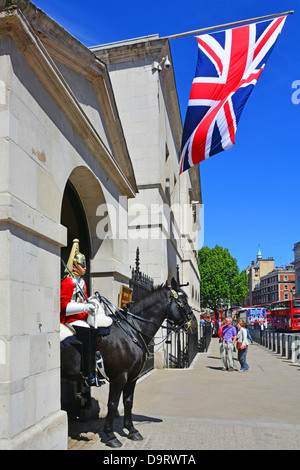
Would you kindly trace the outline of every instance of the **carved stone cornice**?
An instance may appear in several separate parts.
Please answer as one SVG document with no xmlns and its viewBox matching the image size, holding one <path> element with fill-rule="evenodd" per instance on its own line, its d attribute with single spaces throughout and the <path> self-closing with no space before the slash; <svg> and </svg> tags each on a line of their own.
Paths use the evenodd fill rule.
<svg viewBox="0 0 300 470">
<path fill-rule="evenodd" d="M 0 37 L 10 37 L 35 73 L 45 88 L 63 111 L 77 132 L 92 152 L 116 186 L 128 197 L 134 197 L 137 189 L 133 170 L 121 124 L 119 118 L 109 77 L 104 63 L 98 59 L 95 55 L 31 3 L 23 0 L 16 0 L 13 6 L 7 7 L 7 2 L 0 0 Z M 68 84 L 56 65 L 54 59 L 61 61 L 66 65 L 72 68 L 92 82 L 106 121 L 105 123 L 113 153 L 107 147 L 83 110 L 79 102 Z"/>
</svg>

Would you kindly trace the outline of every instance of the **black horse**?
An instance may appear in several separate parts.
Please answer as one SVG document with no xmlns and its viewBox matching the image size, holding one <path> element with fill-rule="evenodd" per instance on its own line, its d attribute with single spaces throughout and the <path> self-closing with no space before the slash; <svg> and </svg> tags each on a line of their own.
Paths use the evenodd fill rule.
<svg viewBox="0 0 300 470">
<path fill-rule="evenodd" d="M 105 421 L 104 429 L 107 439 L 106 445 L 116 448 L 122 445 L 113 432 L 113 419 L 116 414 L 120 398 L 123 391 L 124 417 L 124 427 L 129 431 L 128 438 L 135 440 L 143 440 L 139 432 L 134 428 L 132 420 L 132 413 L 133 399 L 137 378 L 143 367 L 147 357 L 149 344 L 166 318 L 174 328 L 189 328 L 193 314 L 187 300 L 187 296 L 177 285 L 176 281 L 172 278 L 171 287 L 165 285 L 155 289 L 141 300 L 127 305 L 127 311 L 122 309 L 121 317 L 118 313 L 114 315 L 114 319 L 109 335 L 102 337 L 100 351 L 103 359 L 105 372 L 109 380 L 108 412 Z M 70 379 L 70 364 L 73 359 L 74 380 L 82 380 L 80 373 L 80 355 L 74 353 L 73 358 L 69 348 L 61 349 L 61 373 Z M 68 357 L 64 357 L 64 350 Z"/>
</svg>

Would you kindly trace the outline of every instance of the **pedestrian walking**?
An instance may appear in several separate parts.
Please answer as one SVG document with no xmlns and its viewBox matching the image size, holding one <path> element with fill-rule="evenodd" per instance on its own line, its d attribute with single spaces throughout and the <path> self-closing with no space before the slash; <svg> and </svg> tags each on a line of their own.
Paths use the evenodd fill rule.
<svg viewBox="0 0 300 470">
<path fill-rule="evenodd" d="M 237 333 L 236 329 L 232 324 L 232 317 L 226 317 L 225 324 L 222 328 L 221 335 L 220 353 L 222 364 L 223 364 L 222 371 L 234 371 L 233 354 L 233 349 L 236 338 Z"/>
<path fill-rule="evenodd" d="M 248 370 L 250 368 L 249 367 L 246 360 L 247 356 L 248 347 L 249 343 L 247 335 L 247 331 L 245 327 L 244 328 L 244 324 L 240 319 L 237 323 L 238 334 L 237 335 L 236 342 L 238 353 L 238 359 L 240 363 L 241 369 L 240 367 L 240 372 L 244 372 Z"/>
</svg>

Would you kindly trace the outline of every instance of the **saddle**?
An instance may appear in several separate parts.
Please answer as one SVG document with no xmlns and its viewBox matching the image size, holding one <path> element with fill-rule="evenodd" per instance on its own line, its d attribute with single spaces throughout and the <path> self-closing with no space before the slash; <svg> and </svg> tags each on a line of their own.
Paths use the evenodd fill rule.
<svg viewBox="0 0 300 470">
<path fill-rule="evenodd" d="M 99 327 L 97 333 L 93 332 L 93 335 L 98 336 L 97 340 L 93 347 L 93 351 L 97 346 L 97 350 L 94 353 L 82 350 L 83 358 L 83 363 L 90 360 L 90 366 L 92 370 L 96 371 L 95 377 L 96 381 L 96 385 L 98 388 L 101 384 L 101 378 L 109 380 L 107 376 L 104 368 L 104 364 L 102 356 L 99 350 L 101 346 L 101 343 L 103 336 L 107 336 L 110 332 L 110 327 Z M 81 327 L 69 325 L 70 324 L 60 324 L 60 348 L 62 349 L 78 341 L 82 342 L 82 331 L 87 333 L 89 329 Z M 86 353 L 90 358 L 85 357 Z"/>
</svg>

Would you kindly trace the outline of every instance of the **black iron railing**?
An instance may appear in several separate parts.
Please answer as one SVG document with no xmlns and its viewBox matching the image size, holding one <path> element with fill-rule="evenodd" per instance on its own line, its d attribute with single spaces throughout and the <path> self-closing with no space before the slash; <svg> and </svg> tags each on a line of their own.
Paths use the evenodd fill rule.
<svg viewBox="0 0 300 470">
<path fill-rule="evenodd" d="M 153 286 L 153 279 L 141 272 L 139 266 L 140 266 L 139 249 L 137 247 L 136 253 L 135 266 L 132 270 L 132 276 L 129 282 L 129 286 L 133 289 L 132 294 L 132 301 L 134 302 L 139 300 L 152 290 Z M 139 376 L 141 376 L 148 372 L 154 368 L 154 345 L 150 344 L 148 348 L 150 353 L 150 355 L 147 359 L 143 368 Z"/>
</svg>

